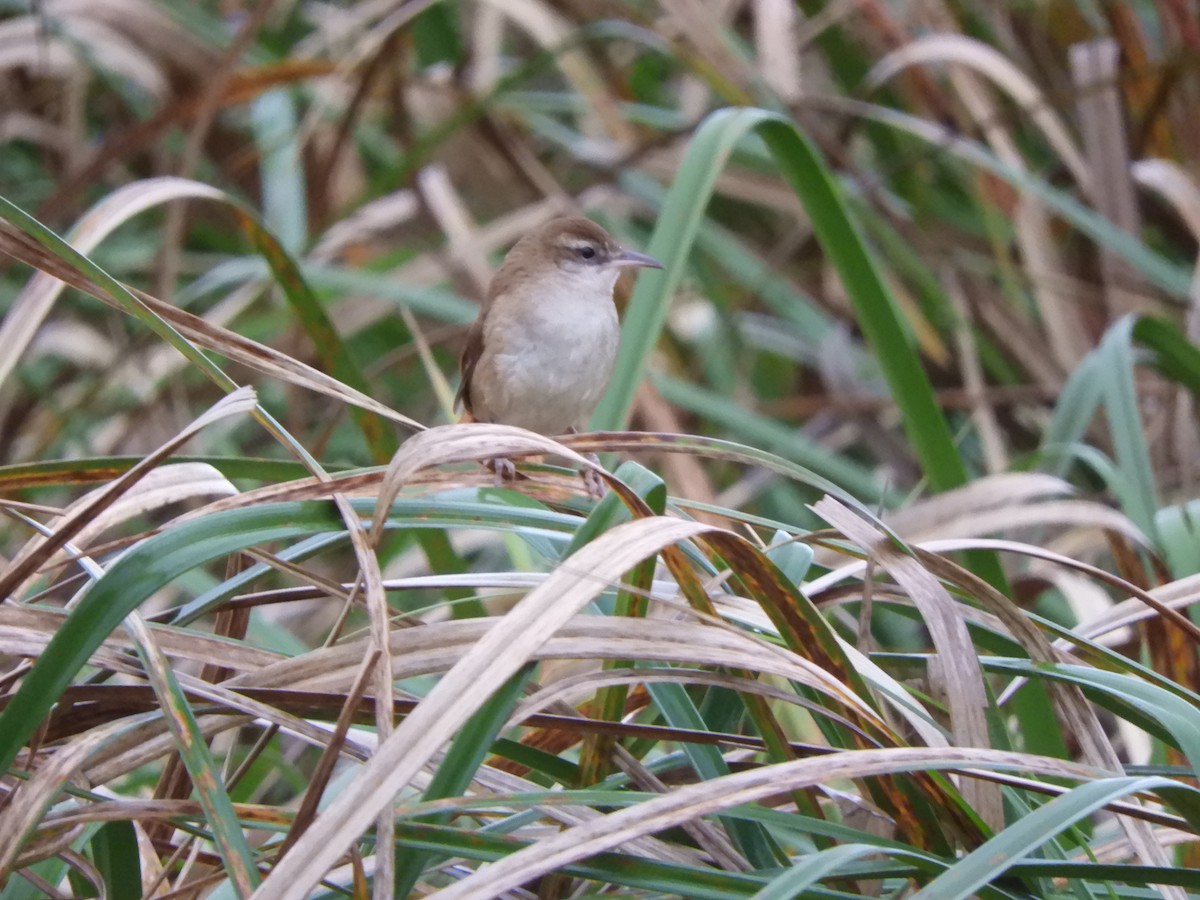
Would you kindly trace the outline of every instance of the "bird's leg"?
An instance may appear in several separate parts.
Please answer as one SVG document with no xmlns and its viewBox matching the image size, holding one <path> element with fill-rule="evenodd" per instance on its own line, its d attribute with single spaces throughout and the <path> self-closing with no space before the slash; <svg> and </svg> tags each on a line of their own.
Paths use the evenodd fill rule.
<svg viewBox="0 0 1200 900">
<path fill-rule="evenodd" d="M 495 457 L 483 463 L 485 467 L 494 471 L 494 486 L 501 487 L 504 482 L 511 482 L 516 480 L 519 476 L 514 463 L 508 457 Z"/>
<path fill-rule="evenodd" d="M 603 497 L 607 489 L 607 485 L 603 477 L 595 470 L 589 467 L 585 467 L 580 470 L 580 474 L 585 486 L 587 494 L 590 498 L 598 500 Z M 585 453 L 585 458 L 590 462 L 598 466 L 600 465 L 600 459 L 596 453 Z M 569 430 L 569 434 L 579 434 L 578 428 L 572 426 Z"/>
<path fill-rule="evenodd" d="M 586 492 L 590 498 L 598 500 L 603 497 L 607 489 L 607 485 L 603 477 L 594 469 L 584 467 L 580 473 L 585 485 Z M 599 458 L 594 452 L 585 455 L 590 462 L 599 463 Z"/>
</svg>

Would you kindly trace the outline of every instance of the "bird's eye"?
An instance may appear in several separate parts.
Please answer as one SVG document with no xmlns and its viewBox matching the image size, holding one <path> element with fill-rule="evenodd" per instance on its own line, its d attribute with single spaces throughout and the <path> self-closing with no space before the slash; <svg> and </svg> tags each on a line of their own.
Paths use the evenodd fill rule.
<svg viewBox="0 0 1200 900">
<path fill-rule="evenodd" d="M 585 245 L 577 249 L 577 252 L 580 257 L 587 260 L 593 259 L 596 255 L 596 251 L 594 247 Z"/>
</svg>

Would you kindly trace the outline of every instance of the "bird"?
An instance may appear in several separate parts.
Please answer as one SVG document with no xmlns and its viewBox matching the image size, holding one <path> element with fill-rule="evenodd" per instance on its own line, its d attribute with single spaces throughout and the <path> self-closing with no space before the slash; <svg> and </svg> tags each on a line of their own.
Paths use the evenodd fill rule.
<svg viewBox="0 0 1200 900">
<path fill-rule="evenodd" d="M 655 257 L 624 248 L 603 228 L 588 218 L 574 216 L 551 219 L 525 234 L 509 251 L 492 280 L 478 316 L 469 329 L 460 361 L 461 382 L 455 402 L 464 408 L 463 421 L 513 425 L 550 436 L 573 432 L 590 417 L 607 387 L 614 368 L 621 330 L 612 293 L 621 269 L 632 267 L 664 268 Z M 516 478 L 516 468 L 508 458 L 496 457 L 488 463 L 499 483 Z M 603 481 L 589 468 L 582 473 L 589 495 L 597 497 L 603 493 Z"/>
</svg>

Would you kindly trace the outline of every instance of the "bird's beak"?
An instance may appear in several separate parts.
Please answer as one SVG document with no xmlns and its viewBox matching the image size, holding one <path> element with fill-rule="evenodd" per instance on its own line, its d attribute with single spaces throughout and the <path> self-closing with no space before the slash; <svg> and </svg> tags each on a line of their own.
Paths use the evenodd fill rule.
<svg viewBox="0 0 1200 900">
<path fill-rule="evenodd" d="M 625 267 L 630 266 L 656 268 L 661 269 L 665 267 L 656 259 L 648 255 L 629 250 L 623 250 L 613 258 L 613 263 L 618 266 Z"/>
</svg>

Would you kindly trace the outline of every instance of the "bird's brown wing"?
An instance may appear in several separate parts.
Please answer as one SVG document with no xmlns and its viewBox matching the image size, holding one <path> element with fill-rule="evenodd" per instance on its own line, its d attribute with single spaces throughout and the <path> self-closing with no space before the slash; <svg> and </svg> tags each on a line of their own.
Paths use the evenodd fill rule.
<svg viewBox="0 0 1200 900">
<path fill-rule="evenodd" d="M 460 366 L 461 382 L 455 400 L 455 406 L 461 403 L 467 414 L 473 416 L 473 405 L 470 388 L 476 366 L 483 352 L 484 347 L 483 332 L 484 316 L 482 313 L 471 326 L 468 332 L 465 345 L 460 358 Z"/>
</svg>

